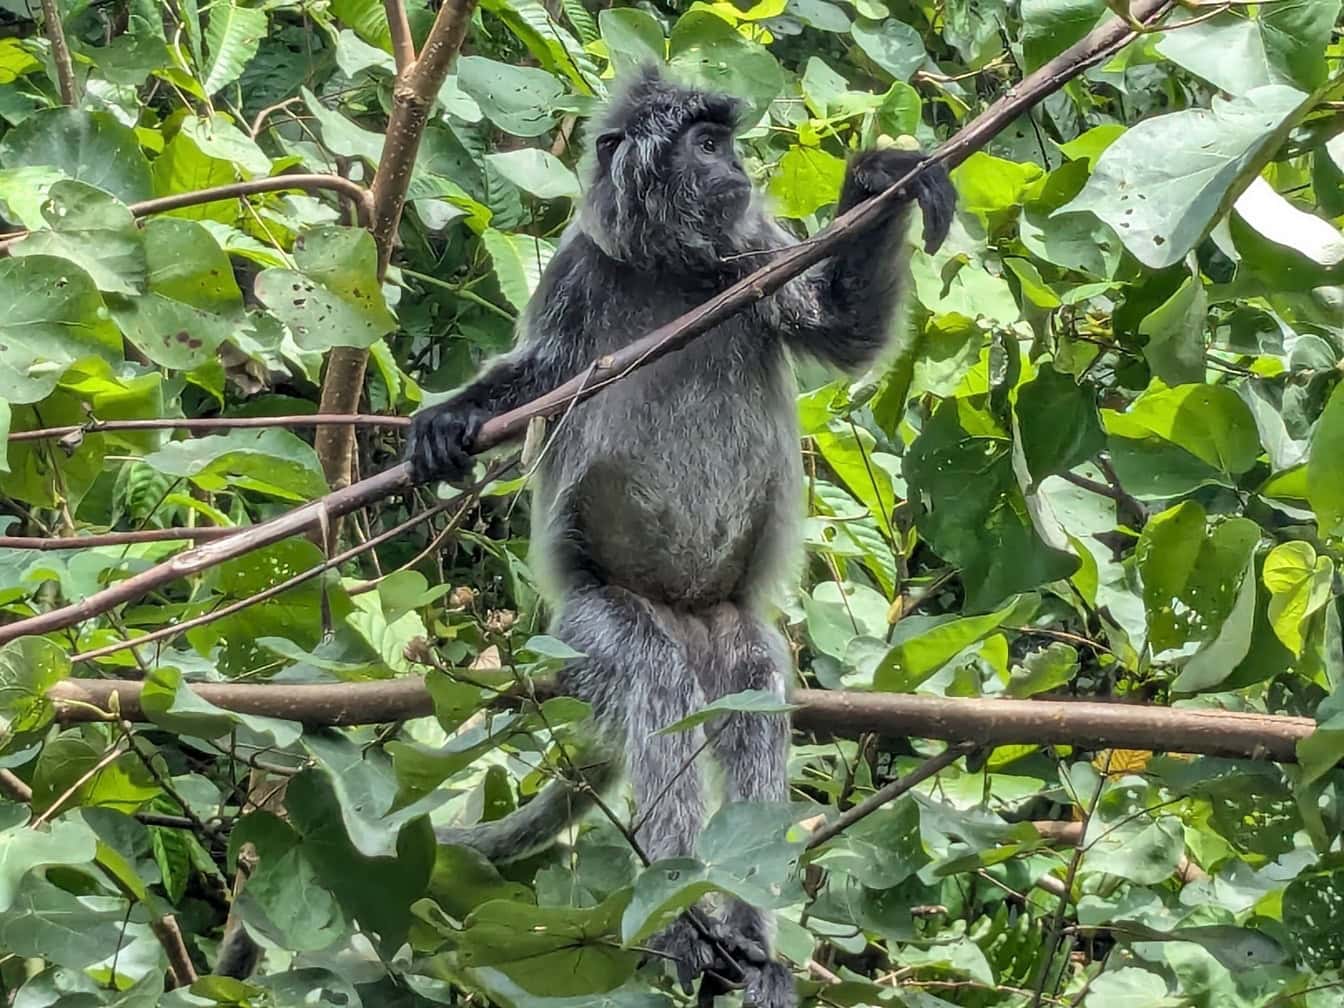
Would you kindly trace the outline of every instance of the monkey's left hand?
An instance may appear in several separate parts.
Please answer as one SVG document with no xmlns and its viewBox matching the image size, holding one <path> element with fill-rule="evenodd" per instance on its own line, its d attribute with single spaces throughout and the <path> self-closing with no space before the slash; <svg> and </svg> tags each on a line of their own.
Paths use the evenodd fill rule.
<svg viewBox="0 0 1344 1008">
<path fill-rule="evenodd" d="M 925 160 L 925 155 L 917 151 L 894 149 L 867 150 L 854 157 L 849 165 L 845 188 L 848 201 L 842 197 L 841 206 L 844 210 L 863 199 L 885 191 Z M 913 198 L 920 206 L 924 220 L 925 251 L 931 255 L 940 248 L 950 229 L 956 200 L 956 193 L 946 169 L 941 163 L 933 163 L 912 184 Z"/>
<path fill-rule="evenodd" d="M 476 436 L 489 414 L 475 404 L 452 399 L 421 411 L 413 417 L 407 444 L 406 455 L 411 465 L 413 480 L 418 483 L 439 479 L 455 483 L 461 482 L 472 468 L 471 448 Z"/>
</svg>

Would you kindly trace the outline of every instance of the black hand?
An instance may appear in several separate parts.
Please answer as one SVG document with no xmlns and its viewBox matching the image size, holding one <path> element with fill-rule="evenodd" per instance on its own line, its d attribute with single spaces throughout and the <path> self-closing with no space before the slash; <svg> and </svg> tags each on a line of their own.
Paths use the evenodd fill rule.
<svg viewBox="0 0 1344 1008">
<path fill-rule="evenodd" d="M 957 195 L 944 164 L 934 163 L 927 167 L 916 182 L 916 199 L 921 208 L 924 220 L 925 252 L 932 255 L 940 248 L 950 231 Z"/>
<path fill-rule="evenodd" d="M 472 447 L 479 430 L 489 415 L 477 405 L 450 401 L 422 411 L 413 417 L 405 455 L 411 463 L 413 480 L 418 483 L 439 479 L 451 482 L 461 482 L 472 469 Z"/>
</svg>

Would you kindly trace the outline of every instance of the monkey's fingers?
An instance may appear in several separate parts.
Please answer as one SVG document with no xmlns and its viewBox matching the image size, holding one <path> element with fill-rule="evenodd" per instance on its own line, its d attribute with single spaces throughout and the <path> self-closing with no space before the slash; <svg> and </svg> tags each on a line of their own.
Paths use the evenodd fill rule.
<svg viewBox="0 0 1344 1008">
<path fill-rule="evenodd" d="M 945 168 L 938 162 L 928 167 L 916 183 L 917 191 L 916 198 L 921 208 L 924 222 L 925 252 L 934 254 L 942 245 L 949 233 L 954 214 L 956 193 Z"/>
</svg>

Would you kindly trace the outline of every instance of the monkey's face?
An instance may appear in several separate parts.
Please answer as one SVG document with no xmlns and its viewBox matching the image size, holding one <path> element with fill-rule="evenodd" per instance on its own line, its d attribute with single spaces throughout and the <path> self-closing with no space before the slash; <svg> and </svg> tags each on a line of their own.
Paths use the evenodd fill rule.
<svg viewBox="0 0 1344 1008">
<path fill-rule="evenodd" d="M 706 225 L 713 230 L 728 228 L 740 218 L 750 203 L 751 185 L 737 153 L 732 130 L 723 124 L 711 122 L 697 122 L 683 132 L 675 149 L 673 170 L 667 180 L 674 192 L 669 194 L 673 203 L 690 203 L 704 216 Z"/>
</svg>

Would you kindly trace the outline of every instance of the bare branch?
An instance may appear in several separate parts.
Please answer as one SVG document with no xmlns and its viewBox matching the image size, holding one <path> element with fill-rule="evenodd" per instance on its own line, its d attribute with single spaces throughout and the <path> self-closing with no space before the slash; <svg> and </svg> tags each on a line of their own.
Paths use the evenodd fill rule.
<svg viewBox="0 0 1344 1008">
<path fill-rule="evenodd" d="M 416 60 L 413 40 L 406 10 L 401 0 L 384 0 L 384 8 L 389 27 L 395 64 L 398 75 L 404 73 Z"/>
<path fill-rule="evenodd" d="M 141 217 L 191 206 L 263 193 L 296 189 L 307 191 L 331 191 L 347 199 L 353 206 L 357 223 L 366 228 L 372 219 L 372 205 L 369 191 L 355 182 L 338 175 L 295 173 L 232 183 L 207 189 L 167 196 L 131 204 L 130 209 L 134 216 Z"/>
<path fill-rule="evenodd" d="M 52 551 L 76 550 L 110 546 L 116 547 L 167 541 L 205 541 L 214 540 L 238 534 L 239 528 L 202 526 L 198 527 L 176 527 L 60 537 L 37 537 L 0 535 L 0 548 Z"/>
<path fill-rule="evenodd" d="M 167 957 L 173 980 L 176 987 L 188 986 L 197 980 L 198 976 L 185 945 L 177 920 L 171 913 L 152 918 L 149 923 L 150 928 L 164 950 Z"/>
<path fill-rule="evenodd" d="M 379 250 L 379 274 L 381 278 L 390 262 L 421 139 L 433 104 L 464 38 L 477 0 L 447 0 L 440 7 L 419 57 L 403 67 L 404 52 L 397 56 L 398 72 L 390 115 L 378 166 L 372 185 L 373 215 L 372 231 Z M 321 391 L 322 412 L 345 413 L 356 411 L 364 385 L 368 350 L 338 346 L 329 353 Z M 353 430 L 346 428 L 320 429 L 314 444 L 329 486 L 338 490 L 348 485 L 351 480 L 354 448 Z M 406 17 L 400 0 L 384 0 L 395 43 L 399 30 L 395 20 Z M 409 27 L 405 28 L 407 48 L 410 44 Z"/>
<path fill-rule="evenodd" d="M 373 414 L 316 414 L 246 417 L 179 418 L 157 418 L 118 420 L 99 420 L 93 417 L 85 425 L 70 425 L 13 432 L 8 435 L 9 443 L 64 437 L 78 433 L 89 434 L 128 431 L 163 430 L 185 430 L 197 432 L 211 432 L 224 430 L 270 428 L 274 427 L 299 428 L 346 425 L 396 428 L 410 426 L 408 417 Z"/>
<path fill-rule="evenodd" d="M 63 104 L 72 107 L 78 104 L 79 96 L 71 55 L 64 32 L 60 13 L 56 0 L 40 0 L 43 17 L 43 28 L 51 47 L 51 56 L 56 69 L 61 100 Z"/>
<path fill-rule="evenodd" d="M 922 165 L 880 194 L 851 209 L 813 239 L 784 251 L 777 259 L 694 310 L 590 365 L 578 376 L 524 406 L 489 420 L 475 439 L 480 452 L 523 434 L 533 417 L 554 415 L 635 369 L 684 346 L 719 323 L 772 292 L 871 226 L 889 206 L 904 198 L 901 190 L 926 168 Z M 359 483 L 340 487 L 327 496 L 234 536 L 186 552 L 72 604 L 0 628 L 0 645 L 21 635 L 50 632 L 105 612 L 184 575 L 193 574 L 345 514 L 410 485 L 410 466 L 403 462 Z M 1064 85 L 1072 76 L 1101 61 L 1134 36 L 1122 21 L 1113 18 L 1026 78 L 931 157 L 949 164 L 959 163 L 1027 109 Z M 322 413 L 349 413 L 362 385 L 365 356 L 347 357 L 333 350 L 324 383 Z M 316 446 L 330 484 L 348 478 L 350 458 L 324 435 L 346 428 L 321 428 Z M 1139 19 L 1150 22 L 1166 12 L 1173 0 L 1144 0 L 1130 9 Z M 340 395 L 331 375 L 349 364 Z M 451 5 L 445 4 L 438 13 L 441 21 Z M 474 0 L 465 0 L 464 20 Z M 429 59 L 430 43 L 422 59 Z"/>
<path fill-rule="evenodd" d="M 345 198 L 352 204 L 357 221 L 361 227 L 368 227 L 372 217 L 370 192 L 351 180 L 333 174 L 303 174 L 297 173 L 243 181 L 162 197 L 130 204 L 128 208 L 134 217 L 139 218 L 177 209 L 264 193 L 294 189 L 306 191 L 332 191 Z M 7 254 L 12 245 L 29 235 L 27 230 L 7 234 L 0 242 L 0 255 Z"/>
<path fill-rule="evenodd" d="M 970 698 L 802 689 L 792 694 L 794 728 L 837 737 L 854 737 L 869 731 L 888 737 L 915 737 L 985 745 L 1071 745 L 1088 749 L 1118 748 L 1211 755 L 1295 763 L 1297 743 L 1312 734 L 1317 724 L 1311 718 L 1198 709 L 1183 709 L 1092 701 L 1050 701 Z M 341 726 L 384 723 L 431 715 L 434 707 L 421 679 L 401 678 L 374 682 L 310 684 L 191 683 L 191 688 L 202 698 L 225 709 L 298 721 L 310 725 Z M 142 684 L 137 681 L 68 679 L 48 690 L 63 724 L 99 720 L 99 711 L 109 710 L 115 693 L 121 717 L 145 721 L 139 698 Z"/>
</svg>

